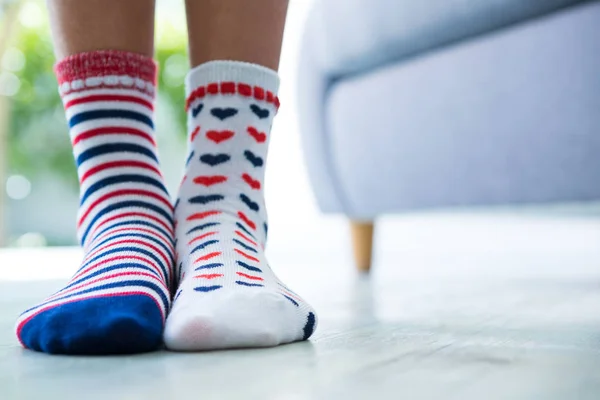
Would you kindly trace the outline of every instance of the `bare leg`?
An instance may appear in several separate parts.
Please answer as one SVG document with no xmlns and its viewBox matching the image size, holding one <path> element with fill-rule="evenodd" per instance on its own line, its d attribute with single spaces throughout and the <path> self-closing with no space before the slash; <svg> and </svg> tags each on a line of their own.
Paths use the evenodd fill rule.
<svg viewBox="0 0 600 400">
<path fill-rule="evenodd" d="M 193 67 L 211 60 L 233 60 L 249 62 L 265 66 L 274 70 L 278 69 L 283 33 L 288 2 L 284 0 L 186 0 L 186 5 L 189 36 L 190 62 Z"/>
<path fill-rule="evenodd" d="M 53 39 L 57 58 L 61 59 L 69 55 L 97 50 L 119 50 L 137 53 L 149 56 L 153 56 L 154 24 L 154 0 L 48 0 Z"/>
</svg>

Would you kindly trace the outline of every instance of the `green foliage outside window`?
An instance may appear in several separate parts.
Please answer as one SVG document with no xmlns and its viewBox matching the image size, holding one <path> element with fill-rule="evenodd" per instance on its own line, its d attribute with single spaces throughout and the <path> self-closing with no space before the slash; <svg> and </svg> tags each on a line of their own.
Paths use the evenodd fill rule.
<svg viewBox="0 0 600 400">
<path fill-rule="evenodd" d="M 72 184 L 76 188 L 76 173 L 73 162 L 66 122 L 53 71 L 54 57 L 48 25 L 44 15 L 44 22 L 35 26 L 28 26 L 18 23 L 10 48 L 0 64 L 0 73 L 5 82 L 4 87 L 10 100 L 10 123 L 8 131 L 8 161 L 9 171 L 17 172 L 30 177 L 34 177 L 41 172 L 49 172 Z M 161 100 L 171 104 L 170 109 L 177 110 L 177 114 L 173 116 L 174 130 L 185 134 L 184 92 L 183 81 L 187 68 L 185 27 L 176 27 L 165 23 L 160 27 L 156 45 L 156 55 L 159 65 L 159 96 Z"/>
</svg>

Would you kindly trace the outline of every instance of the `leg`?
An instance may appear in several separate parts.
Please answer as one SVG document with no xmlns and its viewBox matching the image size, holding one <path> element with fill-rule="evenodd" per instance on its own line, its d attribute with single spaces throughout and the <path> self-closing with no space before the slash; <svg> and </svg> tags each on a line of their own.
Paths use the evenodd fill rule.
<svg viewBox="0 0 600 400">
<path fill-rule="evenodd" d="M 153 57 L 154 35 L 154 0 L 88 0 L 84 2 L 77 0 L 48 0 L 48 8 L 50 16 L 52 35 L 56 55 L 59 60 L 70 55 L 101 50 L 117 50 L 137 53 L 149 57 Z"/>
<path fill-rule="evenodd" d="M 374 228 L 374 223 L 371 221 L 367 222 L 355 221 L 350 221 L 352 242 L 353 242 L 354 257 L 357 269 L 361 272 L 366 273 L 370 272 L 372 257 L 373 238 Z"/>
<path fill-rule="evenodd" d="M 190 59 L 192 67 L 214 60 L 235 60 L 258 64 L 276 71 L 278 68 L 288 0 L 186 0 L 186 6 L 189 35 Z"/>
<path fill-rule="evenodd" d="M 197 350 L 221 348 L 269 346 L 306 339 L 313 333 L 316 323 L 315 313 L 309 305 L 276 277 L 265 258 L 264 249 L 267 236 L 267 215 L 262 191 L 272 120 L 278 109 L 277 91 L 279 80 L 275 70 L 278 65 L 286 8 L 285 0 L 187 0 L 190 35 L 190 56 L 194 67 L 187 78 L 189 141 L 189 156 L 175 211 L 179 285 L 165 331 L 165 342 L 168 348 L 175 350 Z M 226 59 L 236 61 L 214 61 Z"/>
<path fill-rule="evenodd" d="M 82 265 L 68 284 L 43 302 L 25 311 L 17 322 L 17 337 L 26 348 L 52 353 L 83 354 L 133 353 L 152 350 L 160 346 L 166 313 L 170 304 L 169 284 L 174 263 L 173 234 L 173 210 L 159 169 L 153 133 L 153 107 L 156 66 L 152 60 L 154 0 L 50 0 L 49 6 L 58 62 L 55 68 L 70 129 L 70 134 L 80 182 L 80 207 L 78 219 L 78 235 L 85 254 Z"/>
</svg>

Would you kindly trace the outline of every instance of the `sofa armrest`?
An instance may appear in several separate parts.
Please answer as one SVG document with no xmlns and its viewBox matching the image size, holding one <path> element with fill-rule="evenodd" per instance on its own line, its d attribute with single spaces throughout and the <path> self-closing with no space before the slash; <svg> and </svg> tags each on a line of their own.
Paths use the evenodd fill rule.
<svg viewBox="0 0 600 400">
<path fill-rule="evenodd" d="M 320 39 L 319 18 L 314 14 L 319 12 L 317 7 L 313 7 L 308 18 L 301 44 L 297 83 L 299 124 L 304 158 L 310 181 L 320 209 L 324 212 L 339 212 L 344 211 L 342 195 L 338 189 L 339 181 L 336 176 L 331 145 L 327 132 L 325 115 L 327 96 L 333 80 L 324 67 L 319 53 Z"/>
</svg>

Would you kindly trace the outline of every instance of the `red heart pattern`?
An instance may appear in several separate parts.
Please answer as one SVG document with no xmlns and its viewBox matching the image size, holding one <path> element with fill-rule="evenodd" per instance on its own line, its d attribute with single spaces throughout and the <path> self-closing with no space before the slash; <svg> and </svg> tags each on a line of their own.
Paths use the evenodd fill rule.
<svg viewBox="0 0 600 400">
<path fill-rule="evenodd" d="M 260 190 L 261 186 L 261 185 L 260 181 L 253 179 L 249 174 L 245 173 L 242 175 L 242 179 L 253 189 L 256 190 Z"/>
<path fill-rule="evenodd" d="M 226 141 L 230 139 L 234 136 L 234 132 L 229 130 L 219 131 L 211 130 L 206 133 L 206 137 L 210 140 L 218 144 L 222 142 Z"/>
<path fill-rule="evenodd" d="M 247 132 L 255 139 L 257 143 L 262 143 L 266 141 L 267 137 L 267 136 L 264 132 L 260 132 L 255 128 L 251 126 L 247 128 Z"/>
<path fill-rule="evenodd" d="M 214 185 L 225 182 L 227 181 L 227 177 L 222 175 L 217 175 L 213 176 L 199 176 L 194 178 L 194 183 L 208 187 Z"/>
</svg>

